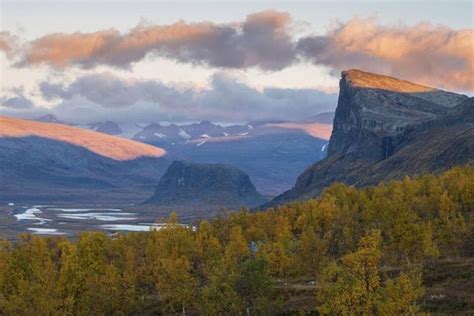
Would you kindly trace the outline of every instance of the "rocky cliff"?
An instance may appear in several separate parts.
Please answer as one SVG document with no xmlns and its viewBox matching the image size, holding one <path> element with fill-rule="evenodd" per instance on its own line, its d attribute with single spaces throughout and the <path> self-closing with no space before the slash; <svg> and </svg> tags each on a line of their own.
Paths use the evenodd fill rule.
<svg viewBox="0 0 474 316">
<path fill-rule="evenodd" d="M 214 164 L 194 163 L 183 161 L 174 161 L 169 167 L 157 186 L 155 195 L 145 203 L 163 206 L 205 208 L 213 209 L 224 208 L 237 208 L 241 206 L 247 206 L 252 207 L 266 201 L 257 191 L 247 175 L 239 169 L 228 165 L 220 164 Z"/>
<path fill-rule="evenodd" d="M 408 127 L 417 125 L 425 121 L 434 119 L 444 114 L 451 108 L 465 100 L 466 96 L 434 89 L 390 77 L 368 73 L 357 70 L 350 70 L 342 73 L 339 98 L 335 116 L 333 130 L 328 148 L 328 156 L 335 156 L 339 154 L 349 155 L 355 158 L 362 158 L 377 161 L 386 158 L 391 155 L 399 140 Z"/>
<path fill-rule="evenodd" d="M 374 184 L 380 181 L 421 173 L 445 169 L 453 165 L 468 163 L 474 161 L 474 116 L 472 112 L 474 99 L 463 95 L 427 87 L 390 77 L 368 73 L 357 70 L 350 70 L 342 73 L 338 103 L 334 120 L 334 125 L 328 148 L 328 156 L 323 160 L 309 167 L 298 179 L 294 187 L 275 199 L 274 203 L 316 196 L 325 187 L 335 181 L 339 181 L 360 186 Z"/>
</svg>

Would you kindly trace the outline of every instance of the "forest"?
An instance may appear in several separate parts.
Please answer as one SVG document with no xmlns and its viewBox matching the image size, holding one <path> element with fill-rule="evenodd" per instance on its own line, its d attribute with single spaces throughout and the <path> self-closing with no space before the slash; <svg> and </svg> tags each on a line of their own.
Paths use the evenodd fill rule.
<svg viewBox="0 0 474 316">
<path fill-rule="evenodd" d="M 427 294 L 439 277 L 429 273 L 448 262 L 471 262 L 474 255 L 474 166 L 456 167 L 438 175 L 429 174 L 359 189 L 338 182 L 326 188 L 319 198 L 295 202 L 258 212 L 243 209 L 234 213 L 228 213 L 190 225 L 181 225 L 176 215 L 169 216 L 166 228 L 143 233 L 130 233 L 108 236 L 101 232 L 86 232 L 75 240 L 58 237 L 41 237 L 23 234 L 18 242 L 0 242 L 0 315 L 153 315 L 157 314 L 222 315 L 256 315 L 309 313 L 327 315 L 394 315 L 436 311 L 474 311 L 474 300 L 467 298 L 454 307 L 452 299 L 441 307 L 430 304 L 427 299 L 447 294 Z M 473 287 L 473 267 L 460 269 L 467 286 Z"/>
</svg>

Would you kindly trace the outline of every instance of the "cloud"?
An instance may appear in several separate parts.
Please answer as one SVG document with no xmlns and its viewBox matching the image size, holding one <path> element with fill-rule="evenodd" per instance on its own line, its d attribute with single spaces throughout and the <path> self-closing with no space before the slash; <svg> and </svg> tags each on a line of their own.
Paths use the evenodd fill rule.
<svg viewBox="0 0 474 316">
<path fill-rule="evenodd" d="M 225 24 L 217 24 L 209 22 L 189 23 L 182 21 L 169 25 L 138 25 L 127 33 L 123 34 L 114 29 L 103 30 L 92 33 L 75 33 L 69 34 L 59 33 L 47 35 L 39 38 L 30 43 L 19 65 L 26 65 L 49 64 L 59 69 L 71 65 L 77 65 L 87 68 L 102 64 L 120 67 L 127 67 L 132 63 L 142 60 L 148 53 L 153 53 L 183 62 L 198 63 L 216 67 L 243 68 L 256 66 L 264 69 L 275 70 L 284 68 L 295 60 L 294 43 L 286 31 L 291 21 L 289 14 L 270 10 L 249 15 L 244 22 Z"/>
<path fill-rule="evenodd" d="M 228 75 L 220 73 L 212 76 L 209 89 L 183 89 L 157 81 L 149 80 L 126 80 L 107 74 L 89 75 L 79 78 L 68 86 L 45 83 L 41 84 L 40 89 L 46 98 L 60 98 L 64 101 L 51 111 L 61 119 L 79 120 L 83 122 L 90 122 L 107 119 L 111 119 L 123 122 L 128 121 L 148 122 L 153 121 L 181 121 L 210 120 L 224 122 L 243 122 L 255 120 L 282 119 L 282 120 L 306 118 L 317 113 L 334 110 L 337 100 L 337 95 L 309 89 L 282 89 L 272 88 L 259 91 Z"/>
<path fill-rule="evenodd" d="M 374 18 L 356 18 L 337 24 L 322 35 L 298 38 L 294 31 L 294 23 L 289 13 L 268 10 L 248 15 L 244 21 L 232 23 L 218 23 L 206 22 L 190 23 L 182 21 L 167 25 L 151 25 L 139 24 L 128 32 L 122 33 L 113 28 L 90 33 L 58 33 L 46 35 L 21 46 L 12 46 L 13 38 L 8 32 L 0 33 L 0 50 L 9 50 L 14 58 L 17 66 L 33 66 L 44 64 L 61 69 L 70 66 L 91 68 L 102 65 L 125 68 L 148 57 L 156 56 L 180 62 L 220 68 L 237 69 L 257 68 L 272 71 L 277 71 L 301 61 L 328 67 L 337 77 L 341 71 L 356 68 L 363 70 L 397 77 L 422 84 L 460 91 L 474 91 L 474 29 L 455 30 L 448 27 L 422 23 L 411 26 L 401 25 L 382 25 Z M 117 95 L 116 102 L 130 102 Z M 108 100 L 113 101 L 113 95 Z M 96 90 L 92 84 L 91 89 Z"/>
<path fill-rule="evenodd" d="M 297 48 L 301 54 L 316 64 L 329 66 L 337 70 L 344 70 L 354 68 L 395 76 L 423 84 L 459 90 L 470 91 L 474 90 L 474 29 L 455 30 L 442 26 L 435 26 L 428 23 L 422 23 L 410 27 L 401 25 L 395 26 L 382 26 L 373 18 L 365 19 L 355 18 L 346 23 L 341 23 L 322 36 L 311 36 L 302 38 L 298 41 Z"/>
<path fill-rule="evenodd" d="M 0 106 L 1 108 L 5 108 L 17 110 L 21 110 L 30 109 L 34 107 L 33 103 L 31 101 L 21 94 L 17 94 L 19 95 L 9 98 L 0 98 Z"/>
<path fill-rule="evenodd" d="M 0 96 L 0 116 L 6 116 L 22 118 L 30 119 L 39 117 L 48 113 L 50 111 L 44 108 L 35 106 L 33 102 L 29 98 L 25 96 L 22 89 L 14 89 L 9 93 L 13 96 Z"/>
<path fill-rule="evenodd" d="M 60 85 L 47 82 L 40 83 L 40 88 L 44 96 L 47 100 L 51 100 L 55 98 L 70 99 L 75 95 L 82 95 L 91 101 L 106 107 L 118 107 L 134 105 L 140 98 L 141 90 L 138 86 L 120 79 L 110 74 L 104 73 L 105 74 L 89 75 L 78 78 L 66 88 Z"/>
<path fill-rule="evenodd" d="M 6 53 L 7 55 L 11 53 L 14 49 L 16 44 L 16 38 L 8 32 L 4 31 L 1 31 L 0 34 L 0 51 L 2 51 Z"/>
</svg>

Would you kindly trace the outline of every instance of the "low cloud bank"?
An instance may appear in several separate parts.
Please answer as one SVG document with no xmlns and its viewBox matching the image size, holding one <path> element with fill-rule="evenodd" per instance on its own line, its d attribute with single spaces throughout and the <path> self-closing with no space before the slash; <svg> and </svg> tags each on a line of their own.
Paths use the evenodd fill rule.
<svg viewBox="0 0 474 316">
<path fill-rule="evenodd" d="M 210 120 L 224 122 L 243 122 L 257 120 L 280 119 L 303 119 L 315 114 L 322 112 L 334 110 L 337 102 L 337 95 L 310 89 L 279 89 L 275 88 L 259 91 L 237 80 L 233 77 L 221 73 L 214 75 L 211 79 L 210 89 L 184 89 L 164 84 L 158 81 L 146 80 L 125 80 L 108 73 L 81 77 L 67 86 L 43 82 L 39 87 L 45 98 L 52 100 L 58 98 L 63 101 L 51 111 L 63 119 L 74 118 L 81 121 L 92 121 L 106 119 L 140 121 L 160 120 L 175 121 L 198 120 Z"/>
</svg>

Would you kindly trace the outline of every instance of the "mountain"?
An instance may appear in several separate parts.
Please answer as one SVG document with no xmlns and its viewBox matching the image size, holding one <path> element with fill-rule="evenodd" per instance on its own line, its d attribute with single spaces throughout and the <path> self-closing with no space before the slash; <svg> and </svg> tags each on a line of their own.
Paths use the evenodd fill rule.
<svg viewBox="0 0 474 316">
<path fill-rule="evenodd" d="M 191 138 L 191 135 L 187 134 L 184 129 L 179 126 L 175 124 L 166 125 L 162 125 L 158 123 L 152 123 L 147 126 L 140 132 L 136 134 L 133 138 L 134 140 L 146 143 L 165 147 L 177 144 L 177 143 L 184 142 Z"/>
<path fill-rule="evenodd" d="M 160 148 L 88 130 L 55 123 L 45 123 L 4 117 L 0 117 L 0 199 L 4 201 L 31 201 L 37 202 L 52 201 L 93 200 L 102 201 L 107 199 L 119 201 L 129 199 L 139 201 L 152 191 L 151 183 L 156 183 L 169 163 L 163 157 L 167 152 Z"/>
<path fill-rule="evenodd" d="M 206 137 L 225 136 L 224 132 L 224 128 L 222 126 L 214 124 L 208 121 L 202 121 L 202 122 L 185 125 L 182 126 L 183 130 L 192 137 Z"/>
<path fill-rule="evenodd" d="M 329 124 L 312 121 L 291 122 L 271 121 L 252 122 L 240 125 L 222 126 L 206 121 L 202 122 L 184 125 L 168 125 L 153 123 L 147 126 L 140 132 L 135 135 L 134 140 L 161 147 L 167 150 L 167 157 L 172 160 L 188 160 L 203 163 L 221 163 L 233 165 L 247 173 L 253 180 L 258 190 L 266 195 L 275 196 L 291 188 L 297 177 L 310 164 L 325 157 L 325 149 L 329 139 L 333 123 Z"/>
<path fill-rule="evenodd" d="M 243 206 L 253 207 L 258 205 L 266 200 L 257 192 L 248 175 L 233 166 L 222 164 L 212 164 L 194 163 L 182 161 L 174 161 L 169 167 L 157 186 L 155 193 L 146 203 L 169 207 L 182 208 L 190 207 L 198 211 L 201 209 L 210 209 L 229 208 L 234 209 Z"/>
<path fill-rule="evenodd" d="M 275 131 L 266 128 L 267 134 L 263 131 L 253 133 L 215 138 L 206 138 L 191 140 L 186 143 L 180 144 L 168 149 L 168 156 L 172 159 L 189 160 L 201 163 L 221 163 L 233 165 L 240 169 L 250 176 L 258 191 L 266 195 L 275 196 L 291 188 L 297 177 L 310 164 L 324 157 L 325 153 L 321 150 L 327 144 L 328 140 L 316 138 L 297 130 L 275 129 Z"/>
<path fill-rule="evenodd" d="M 90 129 L 95 130 L 93 131 L 104 133 L 110 135 L 119 135 L 123 133 L 122 129 L 120 128 L 118 124 L 112 121 L 106 121 L 102 122 L 98 122 L 90 124 Z"/>
<path fill-rule="evenodd" d="M 113 121 L 108 120 L 104 121 L 91 123 L 87 124 L 77 124 L 73 122 L 65 122 L 58 119 L 55 115 L 51 114 L 47 114 L 37 118 L 33 120 L 36 121 L 46 123 L 56 123 L 88 129 L 98 132 L 110 135 L 120 136 L 126 138 L 132 138 L 135 134 L 144 128 L 135 123 L 121 123 L 119 124 Z"/>
<path fill-rule="evenodd" d="M 44 115 L 35 119 L 35 121 L 47 123 L 58 123 L 65 124 L 62 121 L 58 120 L 55 116 L 51 114 L 46 114 L 48 115 Z"/>
<path fill-rule="evenodd" d="M 291 188 L 297 177 L 311 163 L 324 158 L 332 125 L 313 121 L 288 122 L 282 121 L 261 121 L 227 126 L 205 121 L 189 124 L 115 122 L 108 120 L 89 124 L 69 122 L 69 126 L 90 130 L 129 139 L 138 142 L 155 146 L 166 150 L 166 163 L 161 169 L 165 168 L 174 160 L 188 160 L 203 163 L 221 163 L 233 165 L 242 170 L 250 176 L 259 191 L 268 196 L 275 196 Z M 40 120 L 65 124 L 54 116 L 50 115 Z"/>
<path fill-rule="evenodd" d="M 298 178 L 294 187 L 276 198 L 272 203 L 279 203 L 291 200 L 317 196 L 323 188 L 336 181 L 362 186 L 421 173 L 443 170 L 457 164 L 473 163 L 474 159 L 474 98 L 425 86 L 394 78 L 355 70 L 342 72 L 339 98 L 334 120 L 334 126 L 329 143 L 327 157 L 306 169 Z"/>
</svg>

